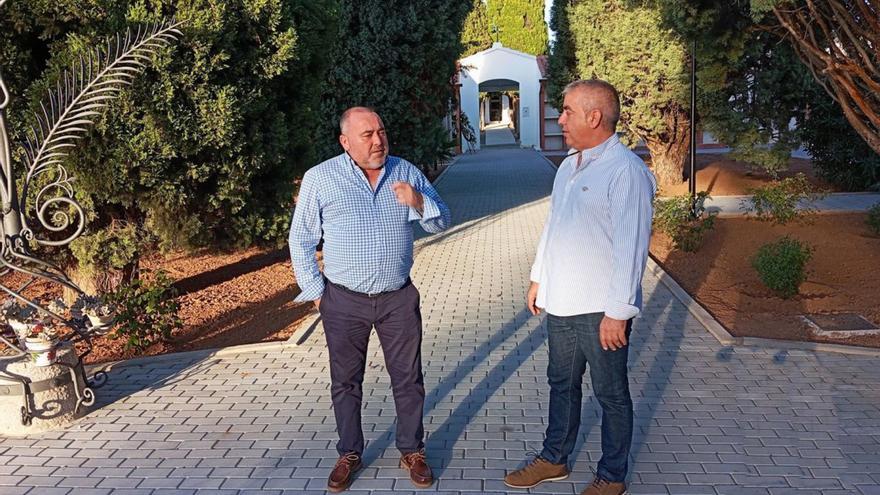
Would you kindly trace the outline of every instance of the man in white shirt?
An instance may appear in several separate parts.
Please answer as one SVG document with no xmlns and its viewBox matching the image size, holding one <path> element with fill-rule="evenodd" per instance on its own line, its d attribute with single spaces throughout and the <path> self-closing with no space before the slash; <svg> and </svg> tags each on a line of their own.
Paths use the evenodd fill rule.
<svg viewBox="0 0 880 495">
<path fill-rule="evenodd" d="M 627 362 L 631 321 L 640 311 L 642 300 L 641 281 L 647 260 L 656 181 L 642 160 L 618 140 L 616 128 L 620 113 L 619 95 L 613 86 L 600 80 L 579 80 L 568 85 L 564 92 L 564 106 L 559 122 L 567 143 L 573 150 L 560 166 L 554 182 L 550 209 L 531 272 L 526 305 L 535 316 L 546 309 L 549 347 L 548 381 L 550 386 L 549 420 L 542 453 L 524 467 L 505 476 L 507 486 L 526 489 L 545 481 L 565 479 L 569 474 L 568 459 L 576 443 L 581 414 L 583 374 L 589 364 L 593 391 L 603 411 L 601 430 L 602 455 L 594 479 L 581 495 L 619 495 L 624 493 L 633 428 L 633 406 L 628 386 Z"/>
</svg>

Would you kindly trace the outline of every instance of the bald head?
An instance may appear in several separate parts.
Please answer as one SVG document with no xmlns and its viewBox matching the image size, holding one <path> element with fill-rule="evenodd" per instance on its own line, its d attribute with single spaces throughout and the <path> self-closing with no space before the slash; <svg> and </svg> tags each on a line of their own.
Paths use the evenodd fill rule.
<svg viewBox="0 0 880 495">
<path fill-rule="evenodd" d="M 339 124 L 341 134 L 346 134 L 352 118 L 366 114 L 373 114 L 378 117 L 377 112 L 373 108 L 364 106 L 356 106 L 348 109 L 341 115 Z"/>
<path fill-rule="evenodd" d="M 352 107 L 344 112 L 340 118 L 340 126 L 341 132 L 339 139 L 343 148 L 362 169 L 369 170 L 377 170 L 382 168 L 388 155 L 388 141 L 384 125 L 381 118 L 373 109 L 366 107 Z"/>
<path fill-rule="evenodd" d="M 589 111 L 596 108 L 601 112 L 602 118 L 601 126 L 608 131 L 615 132 L 620 116 L 620 101 L 618 92 L 610 83 L 597 79 L 577 80 L 567 85 L 563 92 L 563 97 L 570 95 L 575 97 L 584 111 Z"/>
</svg>

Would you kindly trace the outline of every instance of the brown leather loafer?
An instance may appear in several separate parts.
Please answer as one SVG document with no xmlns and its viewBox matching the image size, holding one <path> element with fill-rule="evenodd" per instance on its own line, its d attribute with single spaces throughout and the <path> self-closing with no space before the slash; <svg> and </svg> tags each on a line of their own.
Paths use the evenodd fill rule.
<svg viewBox="0 0 880 495">
<path fill-rule="evenodd" d="M 433 477 L 431 469 L 426 462 L 424 449 L 420 451 L 403 455 L 400 460 L 400 468 L 404 469 L 409 471 L 411 481 L 417 488 L 429 488 L 433 483 Z"/>
<path fill-rule="evenodd" d="M 352 452 L 344 455 L 339 458 L 329 476 L 327 486 L 328 491 L 334 493 L 338 493 L 347 490 L 353 481 L 353 476 L 362 466 L 360 455 Z"/>
</svg>

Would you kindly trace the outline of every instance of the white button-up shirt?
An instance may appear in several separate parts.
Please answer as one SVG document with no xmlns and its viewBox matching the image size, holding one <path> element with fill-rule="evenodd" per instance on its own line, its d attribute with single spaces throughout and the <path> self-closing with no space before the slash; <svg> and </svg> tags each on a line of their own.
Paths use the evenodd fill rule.
<svg viewBox="0 0 880 495">
<path fill-rule="evenodd" d="M 536 305 L 557 316 L 568 316 L 590 313 L 603 313 L 610 318 L 626 320 L 639 315 L 642 300 L 641 281 L 647 260 L 653 212 L 652 202 L 657 188 L 654 176 L 639 157 L 619 141 L 616 134 L 597 147 L 573 154 L 565 159 L 557 171 L 551 197 L 551 208 L 540 239 L 530 278 L 539 285 Z"/>
</svg>

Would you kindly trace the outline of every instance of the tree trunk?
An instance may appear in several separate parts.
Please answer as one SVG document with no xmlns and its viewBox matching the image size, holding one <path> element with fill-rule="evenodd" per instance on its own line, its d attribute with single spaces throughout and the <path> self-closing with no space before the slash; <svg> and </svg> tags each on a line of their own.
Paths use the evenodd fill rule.
<svg viewBox="0 0 880 495">
<path fill-rule="evenodd" d="M 81 288 L 87 295 L 95 295 L 113 292 L 122 285 L 131 282 L 138 277 L 139 262 L 137 260 L 120 270 L 111 269 L 109 270 L 87 270 L 76 267 L 71 267 L 68 272 L 71 280 Z M 71 304 L 77 299 L 77 294 L 71 290 L 64 287 L 63 294 L 63 298 L 66 304 Z"/>
<path fill-rule="evenodd" d="M 678 115 L 667 115 L 666 121 L 668 122 L 667 132 L 660 136 L 646 136 L 642 138 L 646 143 L 651 156 L 652 168 L 659 185 L 678 185 L 684 180 L 684 168 L 689 148 L 689 126 L 686 114 L 682 112 L 672 112 Z"/>
</svg>

